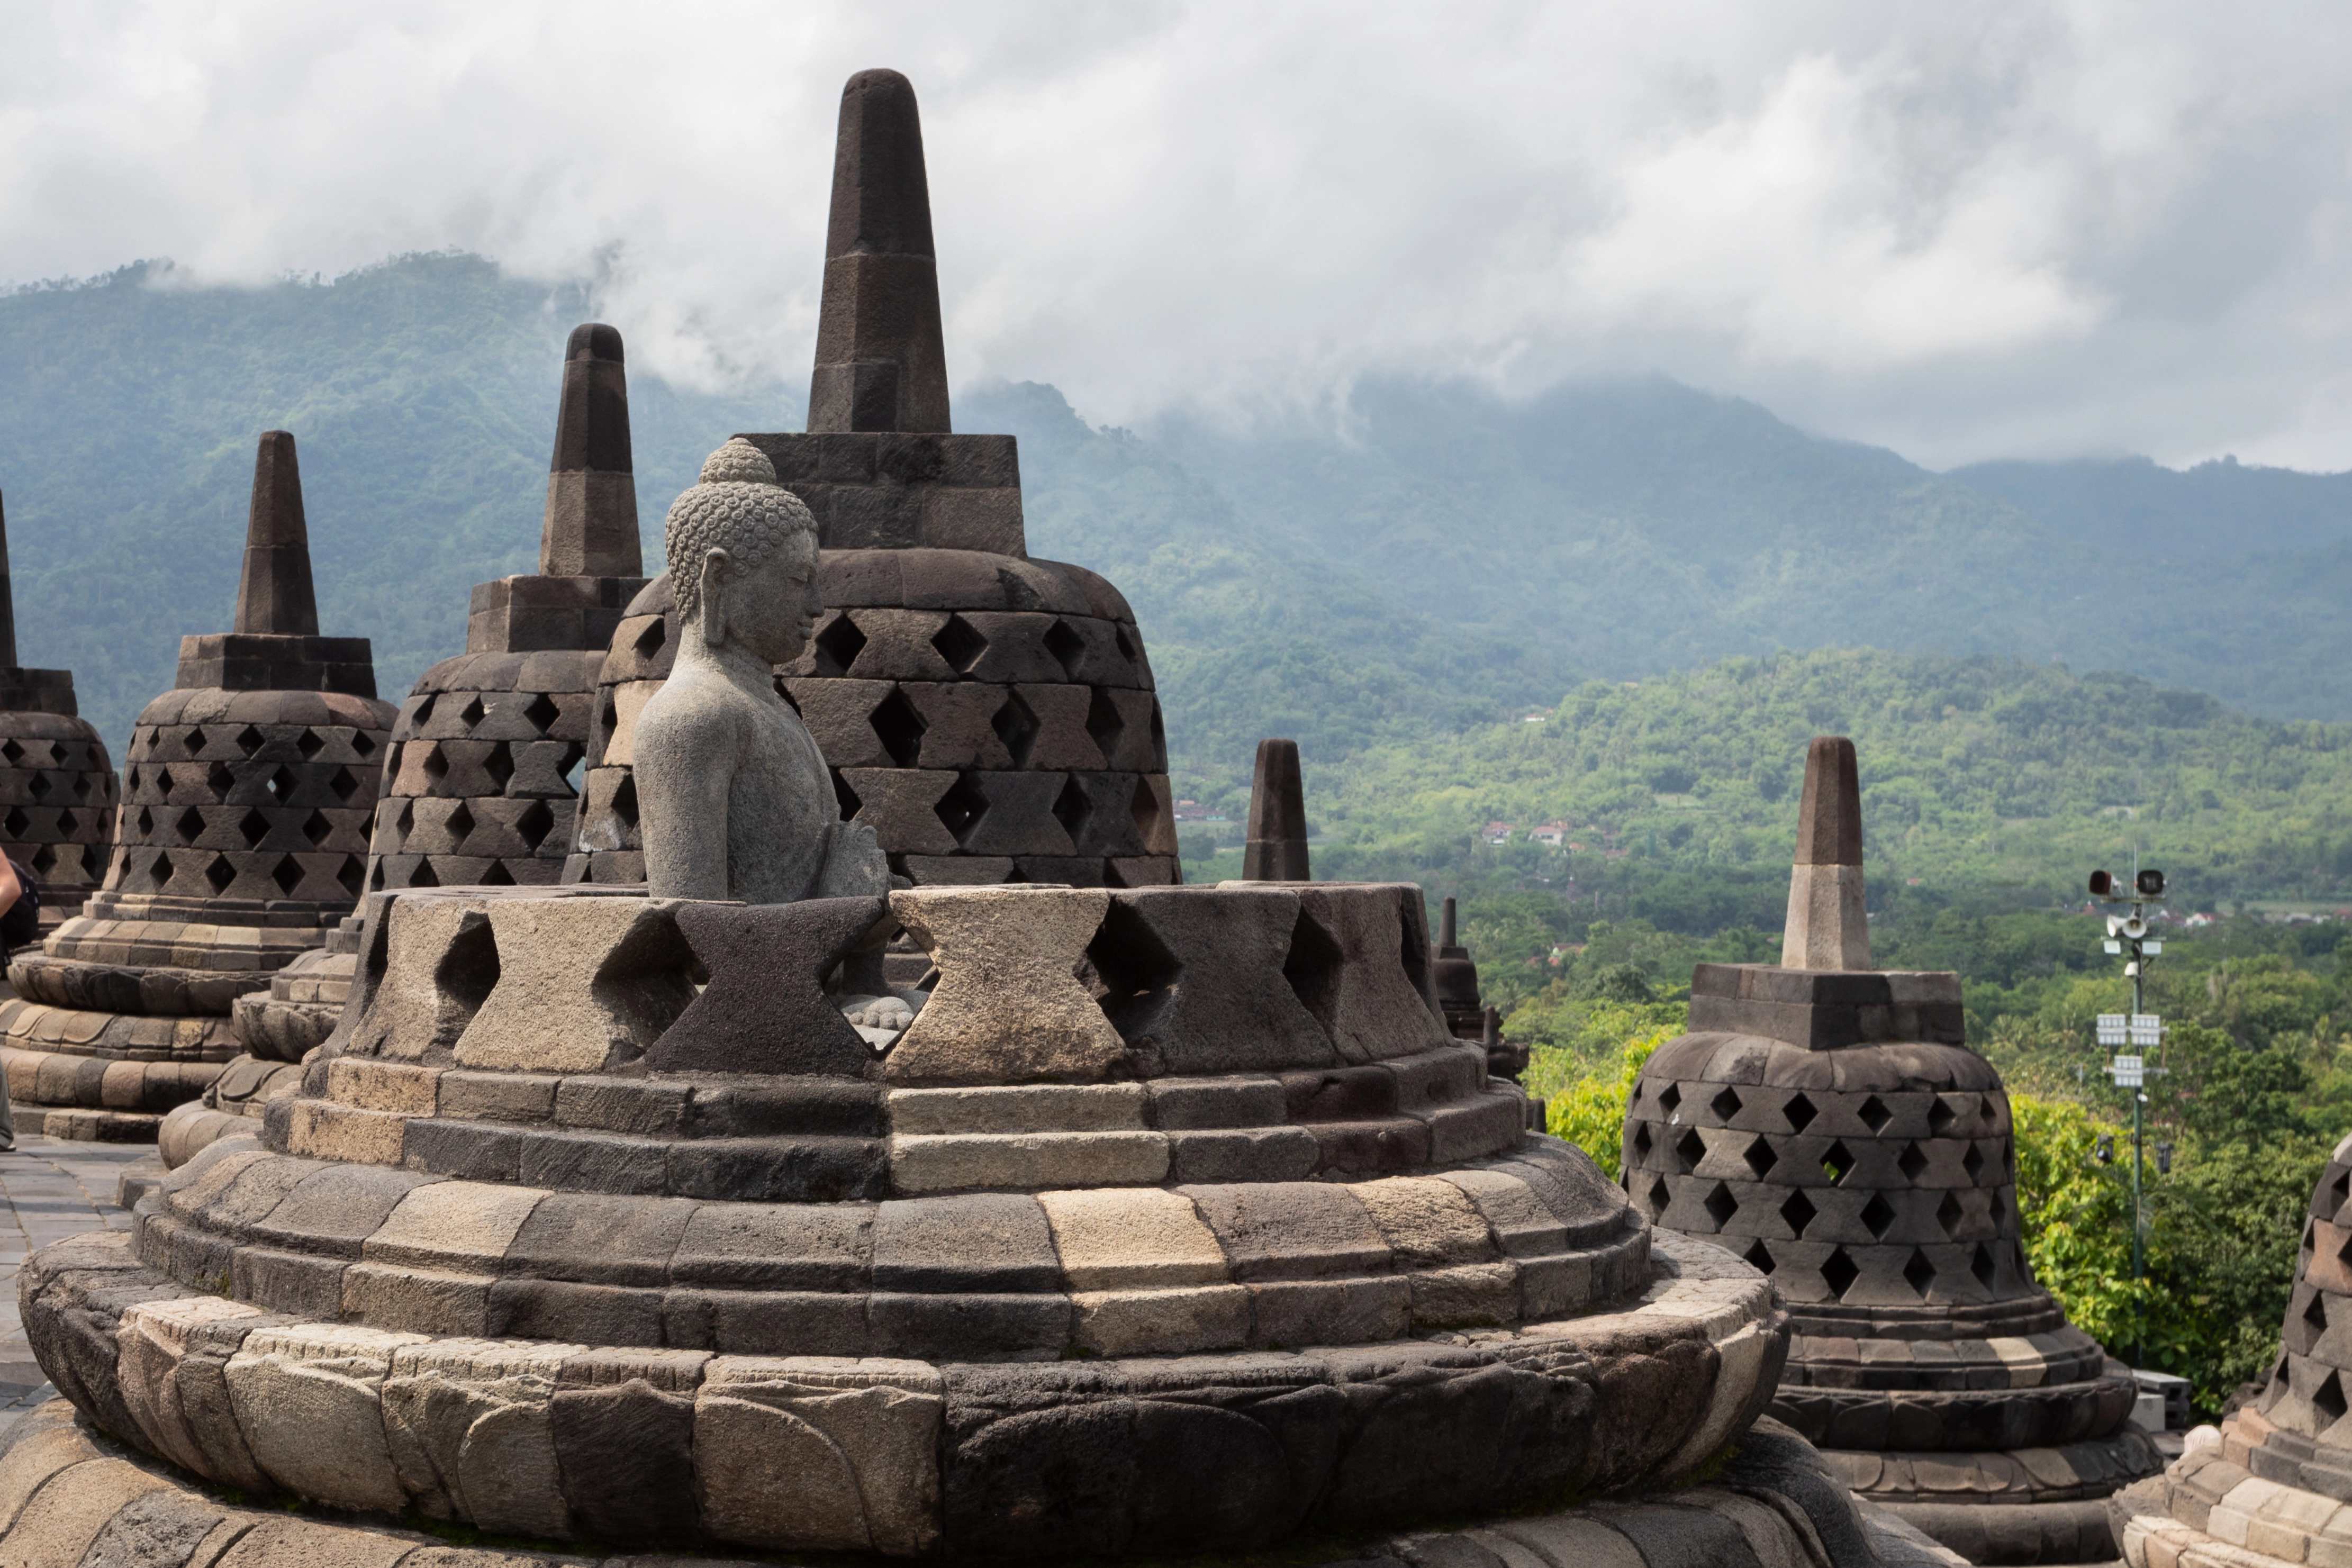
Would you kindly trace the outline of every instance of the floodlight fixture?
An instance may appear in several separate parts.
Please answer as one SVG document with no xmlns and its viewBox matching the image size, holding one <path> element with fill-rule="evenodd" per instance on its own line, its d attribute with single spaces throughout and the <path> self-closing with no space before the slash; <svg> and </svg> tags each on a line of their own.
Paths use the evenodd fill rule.
<svg viewBox="0 0 2352 1568">
<path fill-rule="evenodd" d="M 2095 897 L 2106 898 L 2114 895 L 2114 879 L 2106 870 L 2094 870 L 2089 878 L 2088 884 L 2089 891 Z"/>
</svg>

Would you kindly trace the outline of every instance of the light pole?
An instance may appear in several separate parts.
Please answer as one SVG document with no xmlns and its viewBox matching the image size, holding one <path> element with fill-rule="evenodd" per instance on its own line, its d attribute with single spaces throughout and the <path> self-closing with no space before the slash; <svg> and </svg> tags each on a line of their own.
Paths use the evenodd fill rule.
<svg viewBox="0 0 2352 1568">
<path fill-rule="evenodd" d="M 2112 905 L 2131 904 L 2129 915 L 2108 915 L 2104 951 L 2116 956 L 2130 950 L 2125 971 L 2131 983 L 2131 1012 L 2127 1015 L 2099 1015 L 2095 1027 L 2100 1047 L 2131 1046 L 2133 1054 L 2116 1054 L 2107 1068 L 2116 1086 L 2131 1090 L 2133 1118 L 2132 1205 L 2132 1263 L 2137 1341 L 2135 1362 L 2145 1361 L 2145 1311 L 2141 1288 L 2144 1277 L 2144 1108 L 2148 1102 L 2143 1087 L 2147 1077 L 2166 1074 L 2166 1068 L 2147 1066 L 2142 1051 L 2161 1046 L 2161 1018 L 2144 1012 L 2144 979 L 2147 964 L 2161 954 L 2162 943 L 2148 936 L 2146 906 L 2164 902 L 2165 879 L 2161 870 L 2138 870 L 2127 891 L 2105 869 L 2093 872 L 2088 883 L 2091 895 Z M 2159 1149 L 2160 1166 L 2168 1172 L 2170 1149 L 2168 1143 Z"/>
</svg>

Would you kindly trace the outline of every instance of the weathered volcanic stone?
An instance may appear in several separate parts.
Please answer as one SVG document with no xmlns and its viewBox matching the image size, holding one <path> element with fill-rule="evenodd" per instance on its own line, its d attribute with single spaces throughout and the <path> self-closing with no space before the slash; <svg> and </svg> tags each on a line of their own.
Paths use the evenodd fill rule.
<svg viewBox="0 0 2352 1568">
<path fill-rule="evenodd" d="M 103 740 L 79 715 L 70 671 L 25 668 L 18 664 L 4 514 L 0 515 L 0 847 L 31 882 L 41 902 L 44 926 L 53 926 L 72 911 L 103 876 L 111 852 L 118 784 Z"/>
<path fill-rule="evenodd" d="M 1256 881 L 1306 881 L 1311 879 L 1302 782 L 1297 742 L 1286 739 L 1262 739 L 1256 756 L 1243 863 L 1243 879 Z"/>
</svg>

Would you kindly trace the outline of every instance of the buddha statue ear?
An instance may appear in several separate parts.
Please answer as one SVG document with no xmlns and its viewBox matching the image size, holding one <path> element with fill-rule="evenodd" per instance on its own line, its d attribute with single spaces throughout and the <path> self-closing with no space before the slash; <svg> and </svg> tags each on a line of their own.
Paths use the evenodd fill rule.
<svg viewBox="0 0 2352 1568">
<path fill-rule="evenodd" d="M 727 635 L 725 585 L 731 561 L 729 552 L 722 549 L 712 549 L 706 552 L 700 570 L 699 598 L 699 619 L 702 638 L 706 644 L 714 647 L 723 644 Z"/>
</svg>

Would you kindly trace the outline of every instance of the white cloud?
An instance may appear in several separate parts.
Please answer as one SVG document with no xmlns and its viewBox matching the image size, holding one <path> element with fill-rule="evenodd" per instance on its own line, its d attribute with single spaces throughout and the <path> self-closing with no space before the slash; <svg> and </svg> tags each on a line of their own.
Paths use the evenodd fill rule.
<svg viewBox="0 0 2352 1568">
<path fill-rule="evenodd" d="M 288 3 L 0 3 L 0 278 L 81 275 L 161 255 L 201 280 L 341 270 L 402 250 L 461 246 L 543 277 L 598 273 L 636 361 L 677 376 L 805 375 L 821 256 L 835 94 L 850 70 L 886 63 L 908 71 L 923 99 L 954 376 L 1054 380 L 1093 417 L 1133 423 L 1171 402 L 1318 401 L 1367 373 L 1474 373 L 1524 389 L 1568 376 L 1654 370 L 1754 397 L 1809 426 L 1890 444 L 1925 461 L 2127 449 L 2352 468 L 2352 14 L 2319 5 L 1794 4 L 1242 4 L 811 5 L 418 4 L 364 12 Z"/>
</svg>

